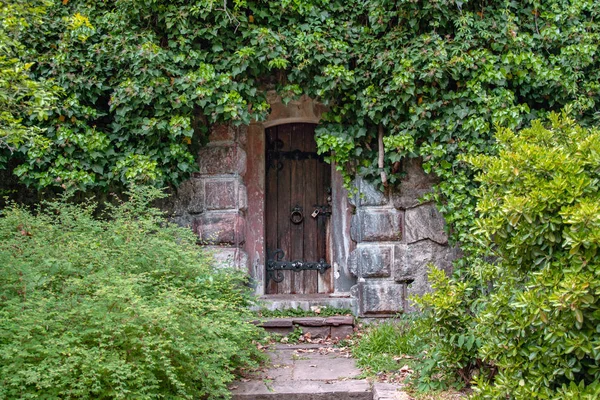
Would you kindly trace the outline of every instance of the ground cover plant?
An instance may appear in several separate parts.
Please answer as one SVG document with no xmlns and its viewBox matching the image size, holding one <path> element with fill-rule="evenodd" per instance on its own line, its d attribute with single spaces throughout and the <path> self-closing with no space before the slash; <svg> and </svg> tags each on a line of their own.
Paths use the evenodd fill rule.
<svg viewBox="0 0 600 400">
<path fill-rule="evenodd" d="M 342 316 L 349 316 L 353 315 L 352 310 L 348 309 L 323 306 L 314 306 L 307 310 L 299 308 L 292 308 L 280 310 L 271 310 L 264 308 L 259 309 L 256 313 L 258 317 L 267 318 L 277 318 L 300 317 L 319 317 Z"/>
<path fill-rule="evenodd" d="M 133 193 L 129 201 L 110 208 L 103 220 L 93 217 L 95 204 L 74 205 L 62 200 L 45 204 L 35 214 L 16 205 L 3 210 L 0 219 L 0 399 L 150 399 L 161 398 L 184 399 L 222 398 L 228 396 L 226 385 L 231 381 L 235 370 L 255 366 L 261 357 L 252 341 L 260 336 L 259 329 L 247 322 L 252 316 L 248 309 L 251 299 L 243 274 L 213 265 L 211 259 L 195 245 L 195 237 L 190 231 L 167 224 L 157 211 L 147 206 L 149 199 L 144 191 Z"/>
</svg>

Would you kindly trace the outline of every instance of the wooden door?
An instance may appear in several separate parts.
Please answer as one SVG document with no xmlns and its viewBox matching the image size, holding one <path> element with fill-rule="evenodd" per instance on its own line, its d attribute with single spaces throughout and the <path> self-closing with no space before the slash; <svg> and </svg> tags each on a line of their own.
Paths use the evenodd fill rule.
<svg viewBox="0 0 600 400">
<path fill-rule="evenodd" d="M 327 243 L 331 196 L 330 189 L 331 175 L 330 168 L 317 153 L 314 136 L 315 124 L 287 124 L 266 129 L 266 205 L 265 210 L 267 258 L 266 265 L 266 294 L 298 294 L 329 293 L 333 291 L 332 269 L 329 265 Z"/>
</svg>

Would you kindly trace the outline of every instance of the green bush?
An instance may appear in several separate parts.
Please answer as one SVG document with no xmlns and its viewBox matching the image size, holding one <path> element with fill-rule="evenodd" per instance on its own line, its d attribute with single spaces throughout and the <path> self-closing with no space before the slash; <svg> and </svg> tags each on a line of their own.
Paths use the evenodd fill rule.
<svg viewBox="0 0 600 400">
<path fill-rule="evenodd" d="M 600 229 L 600 131 L 596 129 L 583 129 L 570 119 L 553 114 L 549 129 L 537 122 L 517 135 L 506 129 L 500 129 L 497 135 L 501 150 L 498 157 L 479 157 L 468 160 L 484 173 L 479 176 L 482 186 L 478 207 L 481 214 L 477 231 L 496 246 L 501 261 L 493 267 L 494 289 L 478 319 L 478 334 L 485 339 L 480 352 L 483 358 L 499 369 L 494 381 L 478 380 L 479 392 L 485 397 L 548 398 L 564 398 L 574 382 L 584 387 L 600 380 Z M 600 388 L 594 383 L 594 389 L 588 389 L 588 398 L 599 398 Z"/>
<path fill-rule="evenodd" d="M 469 269 L 450 279 L 438 273 L 431 276 L 436 291 L 419 301 L 432 314 L 433 340 L 441 344 L 440 359 L 457 370 L 469 367 L 469 377 L 474 379 L 476 397 L 490 399 L 597 399 L 600 395 L 600 256 L 600 130 L 584 129 L 567 117 L 566 111 L 562 116 L 551 114 L 548 128 L 536 120 L 531 127 L 516 134 L 508 129 L 498 129 L 498 155 L 469 157 L 465 160 L 479 170 L 478 219 L 472 242 L 481 244 L 479 252 L 471 255 L 474 262 Z"/>
<path fill-rule="evenodd" d="M 226 385 L 232 380 L 236 369 L 254 367 L 260 359 L 260 354 L 252 342 L 259 334 L 258 329 L 246 322 L 251 315 L 247 307 L 251 299 L 242 273 L 213 266 L 209 255 L 200 252 L 190 231 L 167 224 L 157 211 L 148 207 L 148 189 L 133 193 L 128 202 L 109 208 L 105 219 L 93 218 L 95 204 L 73 205 L 64 200 L 46 204 L 35 214 L 16 206 L 5 209 L 0 220 L 0 399 L 140 399 L 163 398 L 179 399 L 220 398 L 228 396 Z"/>
</svg>

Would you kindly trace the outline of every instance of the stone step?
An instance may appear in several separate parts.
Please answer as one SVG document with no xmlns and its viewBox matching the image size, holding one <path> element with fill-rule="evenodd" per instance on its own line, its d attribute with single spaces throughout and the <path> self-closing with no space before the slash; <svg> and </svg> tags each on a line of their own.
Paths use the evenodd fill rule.
<svg viewBox="0 0 600 400">
<path fill-rule="evenodd" d="M 252 381 L 243 383 L 237 388 L 232 391 L 232 400 L 335 400 L 339 399 L 358 400 L 373 400 L 373 393 L 367 380 L 358 380 L 336 381 L 329 382 L 305 380 L 296 380 L 286 382 Z"/>
<path fill-rule="evenodd" d="M 308 311 L 315 307 L 325 307 L 341 309 L 350 309 L 356 316 L 357 308 L 357 303 L 356 299 L 351 297 L 349 293 L 338 293 L 334 294 L 322 294 L 300 295 L 287 294 L 269 295 L 260 296 L 259 301 L 262 307 L 271 311 L 291 309 L 300 309 Z"/>
<path fill-rule="evenodd" d="M 328 337 L 342 339 L 352 335 L 354 331 L 354 317 L 350 316 L 333 316 L 331 317 L 303 317 L 281 318 L 272 318 L 260 321 L 254 321 L 255 324 L 264 328 L 267 332 L 285 335 L 292 333 L 296 329 L 300 329 L 303 334 L 310 333 L 311 338 L 326 338 Z"/>
<path fill-rule="evenodd" d="M 361 371 L 357 366 L 347 349 L 306 343 L 302 344 L 287 345 L 279 344 L 266 353 L 270 359 L 270 364 L 266 369 L 257 371 L 244 379 L 236 382 L 230 387 L 233 400 L 331 400 L 338 399 L 361 400 L 410 400 L 409 396 L 403 391 L 401 385 L 373 383 L 361 378 Z"/>
</svg>

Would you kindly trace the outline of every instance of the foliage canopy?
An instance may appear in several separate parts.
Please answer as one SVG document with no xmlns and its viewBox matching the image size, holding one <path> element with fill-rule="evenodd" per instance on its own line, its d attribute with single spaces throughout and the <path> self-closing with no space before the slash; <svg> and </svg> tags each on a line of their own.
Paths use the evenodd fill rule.
<svg viewBox="0 0 600 400">
<path fill-rule="evenodd" d="M 600 66 L 596 53 L 599 41 L 599 8 L 594 0 L 511 1 L 507 0 L 461 1 L 367 0 L 199 1 L 134 0 L 107 2 L 68 0 L 50 3 L 27 27 L 13 32 L 11 37 L 23 44 L 16 57 L 22 63 L 36 63 L 27 71 L 33 82 L 55 82 L 65 93 L 45 122 L 26 121 L 28 125 L 44 128 L 43 139 L 22 144 L 16 172 L 24 183 L 40 187 L 68 184 L 84 189 L 109 187 L 133 180 L 152 180 L 159 184 L 179 182 L 195 169 L 194 148 L 203 141 L 207 125 L 219 122 L 245 123 L 266 117 L 265 89 L 275 89 L 285 97 L 305 93 L 331 107 L 317 134 L 321 151 L 332 150 L 336 161 L 350 176 L 357 173 L 378 181 L 376 130 L 381 123 L 385 131 L 386 169 L 393 184 L 402 157 L 425 156 L 425 168 L 442 176 L 441 192 L 447 194 L 450 185 L 466 193 L 469 185 L 456 155 L 493 152 L 492 128 L 496 123 L 514 129 L 570 103 L 575 116 L 585 125 L 600 120 L 594 106 L 600 97 Z M 459 195 L 447 204 L 449 213 L 462 211 L 469 202 Z M 30 12 L 31 2 L 19 0 L 13 6 L 1 5 Z"/>
</svg>

